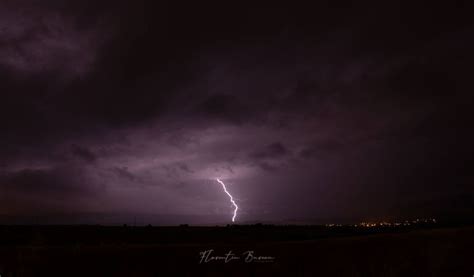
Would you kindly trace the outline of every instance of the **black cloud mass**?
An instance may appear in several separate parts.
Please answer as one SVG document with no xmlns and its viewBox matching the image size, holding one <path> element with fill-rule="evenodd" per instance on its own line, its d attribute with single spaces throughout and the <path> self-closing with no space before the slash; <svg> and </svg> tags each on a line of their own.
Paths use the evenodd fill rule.
<svg viewBox="0 0 474 277">
<path fill-rule="evenodd" d="M 469 7 L 460 3 L 437 5 L 375 3 L 339 6 L 324 2 L 311 6 L 214 2 L 178 3 L 162 1 L 44 1 L 22 0 L 0 2 L 0 183 L 1 215 L 11 217 L 57 214 L 156 214 L 163 225 L 174 216 L 186 216 L 190 223 L 217 222 L 231 213 L 228 200 L 215 181 L 216 177 L 226 180 L 241 205 L 239 220 L 294 221 L 316 222 L 325 219 L 351 219 L 427 216 L 447 216 L 472 217 L 474 209 L 472 104 L 473 22 Z"/>
</svg>

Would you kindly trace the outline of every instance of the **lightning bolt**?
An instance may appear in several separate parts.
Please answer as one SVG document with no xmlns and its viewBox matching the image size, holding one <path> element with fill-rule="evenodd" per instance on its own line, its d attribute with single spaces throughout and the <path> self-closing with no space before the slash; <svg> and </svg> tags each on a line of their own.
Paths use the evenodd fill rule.
<svg viewBox="0 0 474 277">
<path fill-rule="evenodd" d="M 238 208 L 238 207 L 234 200 L 232 196 L 227 190 L 225 184 L 218 178 L 216 178 L 216 181 L 221 184 L 225 192 L 229 197 L 231 202 L 235 208 L 233 213 L 232 222 L 235 222 L 235 218 L 237 214 Z"/>
</svg>

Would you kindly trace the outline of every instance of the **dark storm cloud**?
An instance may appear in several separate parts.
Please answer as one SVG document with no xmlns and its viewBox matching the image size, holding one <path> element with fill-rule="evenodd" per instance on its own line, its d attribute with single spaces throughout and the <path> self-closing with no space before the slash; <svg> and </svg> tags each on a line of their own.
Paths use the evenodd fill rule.
<svg viewBox="0 0 474 277">
<path fill-rule="evenodd" d="M 81 194 L 87 192 L 87 187 L 83 184 L 84 180 L 77 171 L 77 169 L 68 167 L 64 168 L 42 169 L 25 169 L 14 172 L 8 172 L 1 175 L 0 180 L 3 189 L 9 192 L 22 193 L 47 196 L 50 194 L 56 194 L 64 196 L 77 193 Z M 70 178 L 71 174 L 74 174 L 75 178 L 73 179 Z"/>
<path fill-rule="evenodd" d="M 80 146 L 76 145 L 72 145 L 71 147 L 71 151 L 73 155 L 78 157 L 83 160 L 91 163 L 96 161 L 97 157 L 89 150 Z"/>
<path fill-rule="evenodd" d="M 3 204 L 2 214 L 15 214 L 30 215 L 54 212 L 64 213 L 83 210 L 87 204 L 86 198 L 93 199 L 97 193 L 104 189 L 98 184 L 91 183 L 92 179 L 86 175 L 85 171 L 81 168 L 68 165 L 68 166 L 40 169 L 33 169 L 27 168 L 14 171 L 2 171 L 0 174 L 0 186 L 1 200 Z"/>
<path fill-rule="evenodd" d="M 251 157 L 258 159 L 278 158 L 282 156 L 288 155 L 288 151 L 284 145 L 283 146 L 280 142 L 276 142 L 266 146 L 262 149 L 252 154 Z"/>
<path fill-rule="evenodd" d="M 341 149 L 345 145 L 342 143 L 337 139 L 332 139 L 330 140 L 326 140 L 315 142 L 302 149 L 299 153 L 300 156 L 304 158 L 312 158 L 317 157 L 321 155 L 325 155 L 330 154 L 337 151 L 341 151 Z"/>
<path fill-rule="evenodd" d="M 99 23 L 92 27 L 80 23 L 80 15 L 68 12 L 52 5 L 48 5 L 48 0 L 41 4 L 37 1 L 5 1 L 1 3 L 0 38 L 0 65 L 20 74 L 36 74 L 55 73 L 68 78 L 86 74 L 91 68 L 96 57 L 95 49 L 101 44 L 102 35 Z"/>
<path fill-rule="evenodd" d="M 279 142 L 275 142 L 270 144 L 255 152 L 250 154 L 250 161 L 256 164 L 265 171 L 273 171 L 278 169 L 281 165 L 282 160 L 285 164 L 288 158 L 287 156 L 291 154 L 285 146 Z"/>
<path fill-rule="evenodd" d="M 130 181 L 136 181 L 138 178 L 134 174 L 130 173 L 127 167 L 114 167 L 112 170 L 121 178 L 127 179 Z"/>
<path fill-rule="evenodd" d="M 228 121 L 237 123 L 249 120 L 249 119 L 253 113 L 251 111 L 246 105 L 242 104 L 240 99 L 235 96 L 231 95 L 221 94 L 215 94 L 206 98 L 202 103 L 198 105 L 197 112 L 202 114 L 206 117 L 214 117 L 221 118 Z"/>
<path fill-rule="evenodd" d="M 468 10 L 451 7 L 404 7 L 385 4 L 341 8 L 321 3 L 315 8 L 291 6 L 228 6 L 221 3 L 195 3 L 185 8 L 172 3 L 152 1 L 59 1 L 6 1 L 0 5 L 0 148 L 1 190 L 14 194 L 19 203 L 28 203 L 26 195 L 34 197 L 36 205 L 51 202 L 48 195 L 68 196 L 68 203 L 52 201 L 51 208 L 146 212 L 159 212 L 216 215 L 226 213 L 227 203 L 212 178 L 220 177 L 231 183 L 230 189 L 240 198 L 244 218 L 368 216 L 376 212 L 413 214 L 429 204 L 433 212 L 449 208 L 442 196 L 473 195 L 468 186 L 470 168 L 466 165 L 473 156 L 471 122 L 472 85 L 468 78 L 473 58 L 471 32 Z M 81 197 L 90 192 L 96 196 L 85 200 Z"/>
</svg>

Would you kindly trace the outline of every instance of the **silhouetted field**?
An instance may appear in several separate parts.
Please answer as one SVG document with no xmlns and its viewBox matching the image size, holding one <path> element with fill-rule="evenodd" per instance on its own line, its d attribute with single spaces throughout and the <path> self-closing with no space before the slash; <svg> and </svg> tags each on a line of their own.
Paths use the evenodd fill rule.
<svg viewBox="0 0 474 277">
<path fill-rule="evenodd" d="M 252 225 L 248 226 L 208 227 L 145 227 L 67 226 L 0 226 L 0 277 L 19 276 L 472 276 L 474 272 L 474 226 L 435 228 L 431 226 L 420 226 L 408 228 L 358 228 L 347 226 L 334 227 L 316 226 L 281 226 Z M 225 255 L 235 257 L 225 262 Z M 247 251 L 253 251 L 250 256 Z"/>
</svg>

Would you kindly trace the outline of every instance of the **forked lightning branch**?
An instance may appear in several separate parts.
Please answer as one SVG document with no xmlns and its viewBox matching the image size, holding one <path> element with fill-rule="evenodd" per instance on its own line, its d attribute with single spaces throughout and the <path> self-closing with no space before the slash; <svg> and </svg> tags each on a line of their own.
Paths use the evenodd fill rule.
<svg viewBox="0 0 474 277">
<path fill-rule="evenodd" d="M 238 207 L 232 196 L 228 191 L 225 184 L 218 178 L 216 178 L 216 181 L 220 183 L 222 185 L 223 189 L 225 192 L 229 197 L 231 202 L 234 207 L 233 215 L 232 220 L 232 222 L 235 222 L 236 214 L 237 216 Z"/>
</svg>

